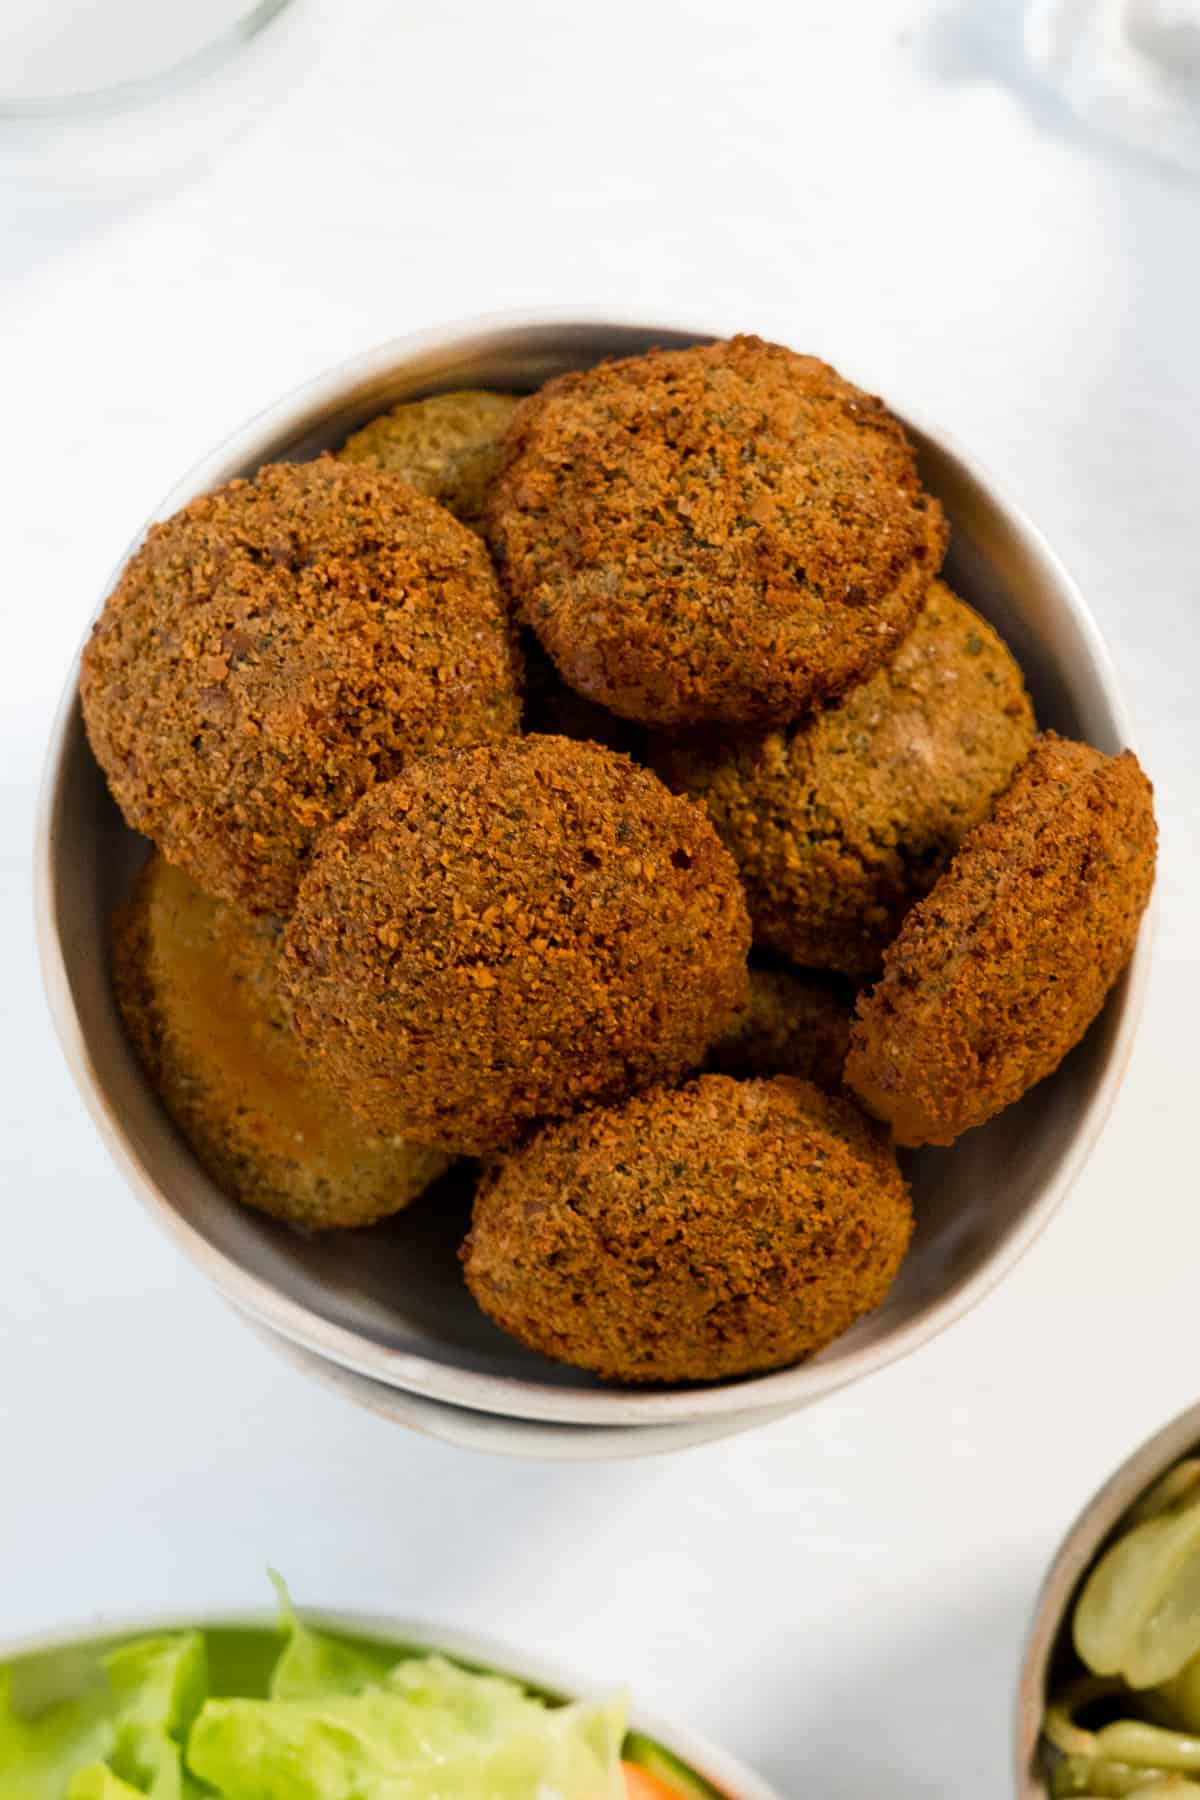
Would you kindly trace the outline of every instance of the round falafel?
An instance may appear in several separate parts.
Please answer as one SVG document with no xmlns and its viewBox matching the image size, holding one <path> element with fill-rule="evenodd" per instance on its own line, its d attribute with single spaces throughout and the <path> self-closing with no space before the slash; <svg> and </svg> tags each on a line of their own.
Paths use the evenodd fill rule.
<svg viewBox="0 0 1200 1800">
<path fill-rule="evenodd" d="M 655 776 L 595 744 L 533 736 L 414 763 L 396 781 L 372 789 L 349 816 L 324 836 L 287 928 L 285 973 L 298 1029 L 326 1077 L 370 1122 L 454 1150 L 482 1154 L 512 1143 L 525 1125 L 696 1067 L 745 997 L 749 925 L 734 867 L 698 806 L 669 794 Z"/>
<path fill-rule="evenodd" d="M 946 529 L 941 509 L 921 488 L 909 439 L 881 402 L 846 383 L 829 365 L 750 336 L 642 355 L 561 376 L 521 402 L 506 433 L 503 466 L 488 499 L 488 533 L 507 589 L 570 687 L 627 718 L 668 729 L 702 722 L 771 725 L 828 701 L 878 666 L 908 629 L 944 554 Z"/>
<path fill-rule="evenodd" d="M 829 1092 L 840 1089 L 853 1012 L 853 991 L 847 984 L 813 973 L 751 964 L 747 1005 L 729 1032 L 711 1047 L 705 1063 L 706 1070 L 736 1077 L 768 1078 L 780 1074 L 808 1080 Z"/>
<path fill-rule="evenodd" d="M 1042 734 L 987 820 L 973 831 L 932 892 L 910 912 L 884 959 L 882 979 L 859 1002 L 844 1079 L 871 1112 L 889 1123 L 900 1145 L 945 1144 L 999 1112 L 1054 1070 L 1085 1033 L 1132 954 L 1141 917 L 1153 886 L 1156 850 L 1153 790 L 1131 750 L 1113 758 L 1047 731 Z"/>
<path fill-rule="evenodd" d="M 542 1353 L 625 1383 L 711 1381 L 761 1372 L 811 1357 L 884 1299 L 907 1249 L 913 1223 L 909 1195 L 885 1134 L 848 1103 L 792 1078 L 742 1082 L 708 1074 L 679 1089 L 660 1088 L 546 1127 L 524 1147 L 483 1177 L 463 1253 L 467 1284 L 484 1311 L 513 1336 Z"/>
<path fill-rule="evenodd" d="M 486 497 L 501 462 L 501 440 L 519 398 L 515 394 L 474 389 L 453 391 L 417 401 L 402 402 L 352 435 L 338 453 L 339 459 L 354 463 L 366 463 L 394 471 L 414 488 L 440 502 L 463 523 L 481 532 Z"/>
<path fill-rule="evenodd" d="M 700 798 L 741 872 L 757 943 L 803 966 L 836 970 L 857 978 L 872 974 L 910 906 L 932 887 L 967 832 L 982 819 L 1029 749 L 1036 726 L 1019 667 L 993 628 L 940 581 L 934 583 L 915 625 L 888 663 L 829 708 L 768 734 L 736 737 L 711 731 L 652 748 L 652 764 L 671 788 Z"/>
<path fill-rule="evenodd" d="M 192 502 L 151 532 L 127 565 L 97 622 L 83 656 L 81 694 L 89 739 L 128 824 L 147 835 L 206 892 L 266 913 L 287 912 L 319 831 L 346 812 L 372 783 L 392 776 L 414 755 L 514 734 L 519 720 L 519 652 L 489 558 L 478 536 L 388 472 L 322 458 L 310 464 L 266 466 L 252 481 L 237 480 Z"/>
<path fill-rule="evenodd" d="M 168 1114 L 215 1183 L 243 1203 L 306 1231 L 365 1226 L 402 1209 L 450 1166 L 446 1154 L 388 1135 L 371 1135 L 349 1109 L 320 1083 L 290 1027 L 277 982 L 282 925 L 205 895 L 182 873 L 152 853 L 113 925 L 113 987 L 128 1035 Z"/>
</svg>

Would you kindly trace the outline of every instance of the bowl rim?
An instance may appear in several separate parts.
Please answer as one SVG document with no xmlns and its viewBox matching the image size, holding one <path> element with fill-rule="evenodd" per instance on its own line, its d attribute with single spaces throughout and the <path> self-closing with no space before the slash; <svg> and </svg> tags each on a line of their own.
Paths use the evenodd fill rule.
<svg viewBox="0 0 1200 1800">
<path fill-rule="evenodd" d="M 1121 1519 L 1162 1474 L 1200 1444 L 1200 1403 L 1177 1415 L 1136 1448 L 1099 1487 L 1070 1524 L 1039 1587 L 1022 1652 L 1014 1706 L 1014 1777 L 1017 1800 L 1048 1800 L 1048 1788 L 1033 1774 L 1033 1759 L 1040 1736 L 1049 1664 L 1073 1597 L 1100 1550 Z"/>
<path fill-rule="evenodd" d="M 606 1690 L 584 1680 L 573 1670 L 550 1659 L 525 1657 L 507 1644 L 470 1632 L 441 1627 L 422 1619 L 383 1612 L 302 1607 L 298 1611 L 303 1622 L 312 1627 L 438 1654 L 506 1676 L 532 1688 L 567 1700 Z M 172 1608 L 110 1620 L 104 1617 L 76 1627 L 65 1626 L 0 1641 L 0 1663 L 164 1631 L 194 1629 L 268 1629 L 279 1626 L 278 1612 L 265 1609 L 216 1609 L 184 1614 Z M 697 1731 L 634 1706 L 628 1728 L 654 1739 L 707 1780 L 727 1800 L 783 1800 L 776 1790 L 734 1756 Z"/>
<path fill-rule="evenodd" d="M 321 1356 L 280 1335 L 245 1314 L 242 1320 L 267 1348 L 296 1371 L 354 1405 L 422 1435 L 474 1453 L 526 1461 L 577 1463 L 607 1462 L 659 1456 L 711 1445 L 749 1428 L 769 1424 L 789 1415 L 793 1409 L 786 1405 L 696 1421 L 679 1421 L 630 1427 L 547 1422 L 485 1412 L 419 1395 L 390 1385 Z"/>
<path fill-rule="evenodd" d="M 1077 1131 L 1037 1200 L 980 1269 L 882 1342 L 867 1344 L 829 1365 L 817 1360 L 723 1385 L 644 1392 L 560 1388 L 518 1377 L 457 1368 L 427 1355 L 376 1344 L 291 1298 L 214 1246 L 180 1216 L 139 1159 L 108 1105 L 71 994 L 55 905 L 55 804 L 77 706 L 80 656 L 93 622 L 90 617 L 70 668 L 48 742 L 35 824 L 34 869 L 35 924 L 45 992 L 66 1060 L 104 1142 L 132 1189 L 184 1254 L 239 1310 L 259 1319 L 279 1335 L 352 1371 L 434 1400 L 492 1414 L 560 1423 L 635 1426 L 802 1407 L 910 1354 L 966 1315 L 1009 1274 L 1040 1235 L 1082 1170 L 1108 1118 L 1131 1054 L 1149 972 L 1153 909 L 1148 910 L 1122 983 L 1107 1003 L 1119 1009 L 1108 1054 Z M 567 346 L 618 331 L 636 332 L 652 342 L 710 341 L 718 334 L 710 322 L 650 320 L 619 310 L 548 309 L 493 313 L 446 322 L 387 340 L 323 370 L 254 416 L 201 459 L 168 491 L 122 555 L 102 591 L 93 619 L 149 525 L 224 478 L 229 465 L 259 462 L 285 434 L 294 439 L 361 387 L 424 355 L 539 342 L 551 331 Z M 988 500 L 1054 589 L 1087 649 L 1094 677 L 1121 740 L 1133 744 L 1132 725 L 1107 647 L 1076 584 L 1042 535 L 984 468 L 945 431 L 923 423 L 908 410 L 897 416 L 917 438 L 934 444 Z"/>
</svg>

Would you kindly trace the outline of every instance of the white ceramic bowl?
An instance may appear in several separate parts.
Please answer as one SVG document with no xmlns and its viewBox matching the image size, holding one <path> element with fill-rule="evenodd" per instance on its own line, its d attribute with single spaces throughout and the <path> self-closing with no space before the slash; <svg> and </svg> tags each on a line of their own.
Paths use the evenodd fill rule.
<svg viewBox="0 0 1200 1800">
<path fill-rule="evenodd" d="M 751 1412 L 633 1427 L 560 1423 L 494 1414 L 437 1401 L 375 1380 L 318 1355 L 252 1321 L 247 1321 L 263 1342 L 297 1370 L 352 1403 L 421 1435 L 468 1450 L 520 1460 L 587 1462 L 621 1460 L 657 1456 L 701 1446 L 786 1416 L 794 1409 L 787 1405 Z"/>
<path fill-rule="evenodd" d="M 801 1407 L 905 1355 L 967 1311 L 1013 1266 L 1047 1221 L 1083 1165 L 1111 1106 L 1130 1049 L 1148 965 L 1147 933 L 1099 1022 L 1057 1072 L 1010 1111 L 946 1149 L 911 1158 L 918 1224 L 912 1249 L 885 1305 L 809 1363 L 760 1377 L 704 1387 L 646 1391 L 608 1386 L 523 1349 L 480 1315 L 461 1283 L 454 1252 L 464 1221 L 452 1208 L 417 1207 L 371 1232 L 305 1240 L 236 1205 L 208 1180 L 167 1122 L 122 1033 L 106 973 L 108 919 L 145 847 L 122 823 L 85 741 L 74 667 L 50 746 L 37 843 L 37 912 L 48 997 L 73 1073 L 107 1143 L 135 1190 L 185 1253 L 238 1308 L 279 1335 L 348 1370 L 431 1401 L 524 1420 L 605 1428 L 716 1423 Z M 399 399 L 466 385 L 532 388 L 560 370 L 647 348 L 699 341 L 703 331 L 546 317 L 455 326 L 390 343 L 324 375 L 254 421 L 191 472 L 164 500 L 155 517 L 270 459 L 311 457 Z M 948 578 L 1000 629 L 1022 664 L 1042 722 L 1113 753 L 1130 741 L 1128 721 L 1106 650 L 1077 590 L 1035 530 L 961 452 L 910 422 L 928 486 L 943 500 L 952 525 Z"/>
<path fill-rule="evenodd" d="M 196 1628 L 262 1632 L 275 1627 L 275 1616 L 261 1612 L 182 1617 L 169 1614 L 112 1623 L 102 1629 L 65 1630 L 0 1645 L 0 1664 L 15 1664 L 14 1698 L 24 1691 L 31 1696 L 30 1705 L 44 1705 L 72 1697 L 102 1651 L 128 1638 L 162 1631 Z M 554 1664 L 530 1661 L 507 1648 L 471 1635 L 447 1632 L 422 1622 L 376 1614 L 310 1612 L 305 1608 L 305 1621 L 314 1627 L 419 1652 L 437 1653 L 511 1678 L 554 1699 L 566 1700 L 603 1690 Z M 646 1714 L 634 1706 L 629 1728 L 654 1740 L 710 1784 L 724 1800 L 782 1800 L 774 1790 L 734 1758 L 694 1732 Z"/>
<path fill-rule="evenodd" d="M 1065 1536 L 1041 1588 L 1026 1644 L 1018 1690 L 1015 1729 L 1015 1790 L 1019 1800 L 1048 1800 L 1048 1788 L 1037 1770 L 1037 1754 L 1048 1691 L 1063 1666 L 1075 1665 L 1070 1642 L 1071 1616 L 1075 1594 L 1106 1541 L 1135 1502 L 1178 1461 L 1200 1450 L 1200 1404 L 1177 1417 L 1131 1455 L 1088 1503 Z"/>
</svg>

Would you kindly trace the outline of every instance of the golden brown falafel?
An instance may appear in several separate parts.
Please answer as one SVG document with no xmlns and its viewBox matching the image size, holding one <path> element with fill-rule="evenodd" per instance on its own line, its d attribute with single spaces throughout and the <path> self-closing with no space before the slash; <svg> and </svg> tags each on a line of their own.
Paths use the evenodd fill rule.
<svg viewBox="0 0 1200 1800">
<path fill-rule="evenodd" d="M 525 1124 L 694 1067 L 744 999 L 749 928 L 735 869 L 698 806 L 669 794 L 653 775 L 597 745 L 532 735 L 500 745 L 412 763 L 398 780 L 371 790 L 352 814 L 324 836 L 286 932 L 285 974 L 299 1030 L 329 1081 L 375 1124 L 453 1149 L 479 1153 L 511 1143 Z"/>
<path fill-rule="evenodd" d="M 126 567 L 84 650 L 81 691 L 89 738 L 124 816 L 208 892 L 263 912 L 286 913 L 319 831 L 346 811 L 372 782 L 395 775 L 410 755 L 504 737 L 516 730 L 519 716 L 519 657 L 491 563 L 478 536 L 388 472 L 324 459 L 311 464 L 267 466 L 251 481 L 233 481 L 156 526 Z"/>
<path fill-rule="evenodd" d="M 352 435 L 338 453 L 339 459 L 390 469 L 419 491 L 435 499 L 471 528 L 482 531 L 484 500 L 501 463 L 501 439 L 517 402 L 517 395 L 485 390 L 459 390 L 420 400 L 401 403 Z"/>
<path fill-rule="evenodd" d="M 1156 836 L 1151 786 L 1131 750 L 1114 758 L 1046 731 L 1041 735 L 987 821 L 975 828 L 933 891 L 912 910 L 884 958 L 883 978 L 859 1003 L 844 1079 L 874 1114 L 889 1122 L 900 1145 L 945 1144 L 1003 1109 L 1054 1070 L 1085 1033 L 1132 953 L 1140 919 L 1154 883 Z"/>
<path fill-rule="evenodd" d="M 1036 726 L 1020 670 L 994 629 L 939 581 L 934 583 L 916 624 L 889 662 L 832 706 L 780 730 L 750 737 L 710 732 L 652 746 L 651 763 L 672 788 L 700 798 L 741 872 L 757 943 L 801 965 L 837 970 L 859 977 L 872 973 L 910 906 L 933 885 L 966 833 L 983 818 L 1029 748 Z"/>
<path fill-rule="evenodd" d="M 668 728 L 706 721 L 770 725 L 828 701 L 881 663 L 909 628 L 944 552 L 946 529 L 940 507 L 921 488 L 910 443 L 882 403 L 848 384 L 824 363 L 750 336 L 680 351 L 657 351 L 560 377 L 520 403 L 505 437 L 505 462 L 490 494 L 487 529 L 507 587 L 569 686 L 625 717 Z"/>
<path fill-rule="evenodd" d="M 710 1048 L 705 1069 L 737 1077 L 768 1078 L 777 1074 L 805 1079 L 830 1092 L 840 1088 L 853 1014 L 853 990 L 842 983 L 814 973 L 782 968 L 750 965 L 748 1004 L 730 1031 Z"/>
<path fill-rule="evenodd" d="M 372 1135 L 317 1079 L 289 1024 L 276 982 L 282 925 L 206 896 L 181 872 L 153 854 L 139 876 L 133 894 L 113 922 L 114 990 L 128 1034 L 167 1111 L 212 1179 L 241 1202 L 308 1231 L 367 1225 L 402 1209 L 450 1166 L 446 1154 L 389 1136 Z"/>
<path fill-rule="evenodd" d="M 763 1371 L 811 1357 L 884 1299 L 907 1249 L 912 1223 L 909 1195 L 885 1135 L 848 1103 L 792 1078 L 742 1082 L 708 1074 L 680 1089 L 660 1088 L 547 1127 L 482 1180 L 463 1254 L 467 1282 L 479 1304 L 503 1328 L 536 1350 L 621 1382 L 711 1381 Z"/>
</svg>

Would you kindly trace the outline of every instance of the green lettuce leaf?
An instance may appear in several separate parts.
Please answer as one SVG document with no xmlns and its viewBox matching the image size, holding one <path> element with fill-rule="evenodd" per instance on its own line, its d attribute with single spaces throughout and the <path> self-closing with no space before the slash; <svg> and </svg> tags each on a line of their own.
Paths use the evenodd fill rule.
<svg viewBox="0 0 1200 1800">
<path fill-rule="evenodd" d="M 203 1636 L 193 1632 L 143 1639 L 118 1647 L 102 1660 L 103 1679 L 77 1699 L 53 1704 L 24 1719 L 11 1705 L 7 1683 L 0 1687 L 0 1800 L 121 1800 L 130 1793 L 153 1800 L 190 1800 L 197 1791 L 183 1770 L 182 1742 L 208 1691 Z"/>
<path fill-rule="evenodd" d="M 500 1677 L 474 1675 L 437 1657 L 402 1662 L 380 1683 L 359 1692 L 295 1700 L 212 1700 L 205 1705 L 191 1732 L 187 1758 L 190 1771 L 228 1800 L 539 1800 L 548 1792 L 561 1800 L 621 1800 L 620 1749 L 624 1731 L 624 1705 L 618 1701 L 551 1708 Z"/>
<path fill-rule="evenodd" d="M 107 1765 L 95 1763 L 80 1771 L 74 1776 L 67 1791 L 67 1800 L 142 1800 L 141 1792 L 120 1779 Z"/>
<path fill-rule="evenodd" d="M 137 1792 L 156 1800 L 187 1800 L 190 1789 L 184 1778 L 182 1744 L 209 1691 L 205 1642 L 199 1632 L 145 1639 L 119 1647 L 105 1661 L 117 1712 L 114 1747 L 110 1759 L 112 1771 Z"/>
<path fill-rule="evenodd" d="M 17 1664 L 15 1677 L 0 1667 L 0 1800 L 625 1800 L 620 1765 L 625 1715 L 621 1700 L 553 1707 L 505 1678 L 470 1671 L 443 1659 L 313 1631 L 299 1619 L 279 1582 L 281 1632 L 175 1632 L 131 1641 L 107 1652 L 83 1645 Z"/>
<path fill-rule="evenodd" d="M 281 1608 L 281 1627 L 287 1638 L 271 1677 L 270 1698 L 277 1700 L 303 1700 L 359 1693 L 383 1680 L 396 1661 L 395 1652 L 372 1651 L 309 1629 L 296 1614 L 285 1583 L 274 1571 L 270 1572 Z"/>
<path fill-rule="evenodd" d="M 75 1771 L 107 1758 L 113 1743 L 110 1694 L 99 1687 L 75 1699 L 52 1706 L 32 1721 L 21 1717 L 11 1702 L 12 1668 L 0 1669 L 0 1800 L 61 1800 Z"/>
</svg>

